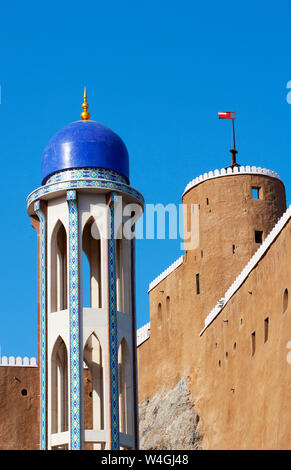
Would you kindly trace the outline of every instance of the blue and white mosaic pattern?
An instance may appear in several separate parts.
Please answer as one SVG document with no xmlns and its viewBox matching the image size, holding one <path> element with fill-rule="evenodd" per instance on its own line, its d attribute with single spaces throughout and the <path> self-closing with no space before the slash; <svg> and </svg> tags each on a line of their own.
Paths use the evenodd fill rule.
<svg viewBox="0 0 291 470">
<path fill-rule="evenodd" d="M 117 196 L 117 193 L 112 193 L 112 199 L 109 208 L 109 224 L 108 228 L 109 232 L 108 241 L 108 267 L 109 289 L 109 330 L 110 364 L 110 386 L 111 408 L 111 450 L 119 450 L 119 397 L 118 374 L 118 356 L 117 333 L 117 311 L 116 288 L 116 259 L 115 250 L 114 227 L 114 201 Z"/>
<path fill-rule="evenodd" d="M 76 191 L 67 191 L 67 199 L 69 210 L 69 299 L 70 329 L 70 398 L 71 450 L 81 450 L 80 414 L 80 362 L 79 333 L 80 328 L 79 323 L 79 248 L 78 225 L 78 212 L 76 195 Z"/>
<path fill-rule="evenodd" d="M 78 169 L 66 170 L 56 173 L 47 179 L 46 184 L 47 184 L 76 179 L 100 179 L 114 181 L 122 182 L 127 184 L 127 180 L 121 175 L 114 171 L 101 168 L 82 168 Z"/>
<path fill-rule="evenodd" d="M 116 181 L 99 180 L 85 179 L 81 179 L 79 180 L 75 180 L 56 183 L 52 183 L 41 187 L 35 190 L 28 196 L 27 201 L 27 207 L 36 200 L 47 194 L 52 193 L 57 191 L 74 189 L 83 188 L 100 188 L 115 191 L 121 192 L 132 196 L 144 205 L 144 200 L 142 195 L 137 191 L 133 188 L 124 183 Z"/>
<path fill-rule="evenodd" d="M 36 201 L 34 205 L 34 209 L 40 221 L 40 297 L 41 295 L 40 302 L 40 377 L 41 375 L 40 384 L 40 430 L 41 434 L 40 439 L 41 450 L 45 450 L 47 446 L 46 443 L 46 396 L 47 392 L 46 371 L 46 222 L 45 217 L 40 207 L 40 202 Z"/>
</svg>

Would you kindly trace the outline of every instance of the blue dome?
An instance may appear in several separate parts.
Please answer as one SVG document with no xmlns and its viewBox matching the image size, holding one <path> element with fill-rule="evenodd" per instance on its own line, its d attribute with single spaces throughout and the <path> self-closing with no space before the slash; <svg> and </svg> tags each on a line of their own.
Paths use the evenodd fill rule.
<svg viewBox="0 0 291 470">
<path fill-rule="evenodd" d="M 129 182 L 129 159 L 127 150 L 125 145 L 119 136 L 110 129 L 103 125 L 94 121 L 76 121 L 65 127 L 55 134 L 49 142 L 43 153 L 42 160 L 42 184 L 45 184 L 49 176 L 57 172 L 64 170 L 79 168 L 102 168 L 115 171 L 126 178 Z"/>
</svg>

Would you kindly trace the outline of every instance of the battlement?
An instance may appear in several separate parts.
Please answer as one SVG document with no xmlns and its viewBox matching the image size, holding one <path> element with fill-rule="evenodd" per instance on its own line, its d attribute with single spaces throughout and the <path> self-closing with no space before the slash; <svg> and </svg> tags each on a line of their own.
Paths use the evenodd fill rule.
<svg viewBox="0 0 291 470">
<path fill-rule="evenodd" d="M 231 298 L 240 287 L 263 256 L 276 238 L 282 230 L 291 217 L 291 204 L 286 211 L 278 221 L 264 241 L 232 284 L 226 292 L 223 298 L 217 301 L 216 305 L 205 319 L 205 325 L 203 329 L 200 333 L 200 337 L 207 328 L 220 313 L 225 306 Z"/>
<path fill-rule="evenodd" d="M 37 361 L 35 357 L 30 357 L 32 358 L 26 357 L 22 357 L 24 358 L 17 356 L 18 357 L 12 356 L 8 357 L 3 355 L 0 359 L 0 366 L 4 366 L 25 367 L 37 367 Z"/>
<path fill-rule="evenodd" d="M 137 347 L 141 345 L 144 342 L 150 337 L 150 322 L 147 323 L 137 330 Z"/>
<path fill-rule="evenodd" d="M 183 255 L 180 257 L 173 263 L 164 271 L 156 278 L 149 284 L 149 288 L 148 292 L 154 288 L 157 285 L 164 279 L 172 272 L 183 263 L 184 256 Z"/>
<path fill-rule="evenodd" d="M 188 183 L 182 195 L 183 196 L 191 189 L 202 182 L 211 179 L 227 176 L 231 176 L 241 174 L 257 174 L 272 177 L 281 180 L 281 179 L 277 173 L 271 170 L 264 168 L 253 166 L 242 166 L 238 167 L 233 167 L 223 168 L 220 170 L 217 169 L 204 174 L 197 177 Z"/>
</svg>

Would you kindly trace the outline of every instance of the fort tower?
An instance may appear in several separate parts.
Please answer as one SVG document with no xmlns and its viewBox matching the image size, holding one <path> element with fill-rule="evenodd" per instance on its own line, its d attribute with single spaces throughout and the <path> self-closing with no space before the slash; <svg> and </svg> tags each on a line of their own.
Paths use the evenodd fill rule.
<svg viewBox="0 0 291 470">
<path fill-rule="evenodd" d="M 191 391 L 194 396 L 200 396 L 199 384 L 208 364 L 201 363 L 205 348 L 205 337 L 198 336 L 205 325 L 205 319 L 218 302 L 222 302 L 225 293 L 264 241 L 286 209 L 285 189 L 282 181 L 275 172 L 254 166 L 236 166 L 225 169 L 212 171 L 196 178 L 187 185 L 182 196 L 187 215 L 185 228 L 191 235 L 187 242 L 191 247 L 185 246 L 185 253 L 149 284 L 150 324 L 146 326 L 148 333 L 141 328 L 138 352 L 139 374 L 139 394 L 141 402 L 146 397 L 151 398 L 164 387 L 173 388 L 182 377 L 191 377 Z"/>
</svg>

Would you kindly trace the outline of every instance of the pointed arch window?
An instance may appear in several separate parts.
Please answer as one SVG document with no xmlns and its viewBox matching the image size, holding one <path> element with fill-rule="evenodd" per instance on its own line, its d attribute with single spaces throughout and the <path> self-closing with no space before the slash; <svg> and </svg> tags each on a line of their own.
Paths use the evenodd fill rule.
<svg viewBox="0 0 291 470">
<path fill-rule="evenodd" d="M 123 339 L 120 344 L 118 354 L 119 382 L 119 410 L 120 432 L 128 434 L 132 434 L 133 430 L 133 421 L 132 398 L 132 376 L 130 354 L 128 346 L 125 339 Z"/>
<path fill-rule="evenodd" d="M 52 234 L 51 245 L 51 312 L 67 309 L 67 238 L 67 234 L 64 226 L 59 220 Z"/>
<path fill-rule="evenodd" d="M 102 308 L 102 280 L 101 257 L 101 240 L 100 233 L 92 216 L 86 224 L 83 231 L 82 241 L 83 251 L 83 256 L 86 255 L 89 264 L 88 273 L 83 268 L 83 298 L 85 298 L 86 292 L 88 292 L 89 302 L 89 306 L 92 308 Z M 94 231 L 92 229 L 94 223 Z"/>
<path fill-rule="evenodd" d="M 91 407 L 90 411 L 92 414 L 89 418 L 90 425 L 86 424 L 87 429 L 101 430 L 104 429 L 104 381 L 102 349 L 101 344 L 95 333 L 92 333 L 85 344 L 84 351 L 84 361 L 88 368 L 88 375 L 87 380 L 91 382 L 89 396 L 91 403 Z"/>
<path fill-rule="evenodd" d="M 132 303 L 131 294 L 132 290 L 131 285 L 132 280 L 131 277 L 131 254 L 132 246 L 131 241 L 124 237 L 123 236 L 123 225 L 121 224 L 119 228 L 115 242 L 116 270 L 116 289 L 117 311 L 127 314 L 132 314 Z"/>
<path fill-rule="evenodd" d="M 52 378 L 51 383 L 52 391 L 51 395 L 52 399 L 52 415 L 51 413 L 52 420 L 51 425 L 52 433 L 64 432 L 68 430 L 68 358 L 67 349 L 65 344 L 61 337 L 59 337 L 56 342 L 52 354 Z"/>
</svg>

